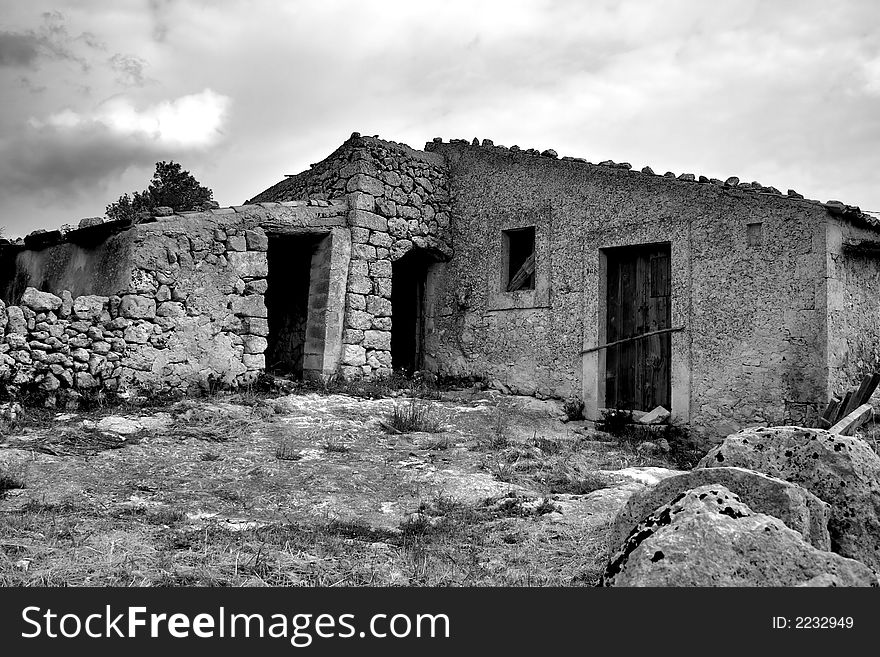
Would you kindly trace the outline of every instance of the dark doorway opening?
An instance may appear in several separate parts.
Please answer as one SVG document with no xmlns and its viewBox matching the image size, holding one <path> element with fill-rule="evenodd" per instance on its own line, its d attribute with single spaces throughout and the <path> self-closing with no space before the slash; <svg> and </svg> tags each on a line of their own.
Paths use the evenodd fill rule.
<svg viewBox="0 0 880 657">
<path fill-rule="evenodd" d="M 392 264 L 392 327 L 391 346 L 392 368 L 410 373 L 422 369 L 424 365 L 425 314 L 425 292 L 428 268 L 436 260 L 423 250 L 413 249 Z"/>
<path fill-rule="evenodd" d="M 268 331 L 266 357 L 266 369 L 272 373 L 302 378 L 309 305 L 309 297 L 312 262 L 318 239 L 312 236 L 270 235 L 268 247 L 268 284 L 265 297 L 268 314 Z"/>
<path fill-rule="evenodd" d="M 607 249 L 607 307 L 606 344 L 624 340 L 621 344 L 608 348 L 606 354 L 606 407 L 648 411 L 660 405 L 671 411 L 671 378 L 670 373 L 671 333 L 641 337 L 649 332 L 671 328 L 671 289 L 670 244 L 652 244 L 642 246 Z"/>
</svg>

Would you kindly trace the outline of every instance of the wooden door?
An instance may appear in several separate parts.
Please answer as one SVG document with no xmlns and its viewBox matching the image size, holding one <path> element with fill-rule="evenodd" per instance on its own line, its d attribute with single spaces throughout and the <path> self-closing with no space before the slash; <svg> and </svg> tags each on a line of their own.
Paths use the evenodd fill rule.
<svg viewBox="0 0 880 657">
<path fill-rule="evenodd" d="M 670 245 L 648 245 L 607 250 L 607 327 L 606 344 L 670 327 Z M 665 333 L 622 343 L 606 350 L 606 407 L 648 411 L 660 405 L 671 411 L 670 357 L 671 351 L 671 333 Z"/>
</svg>

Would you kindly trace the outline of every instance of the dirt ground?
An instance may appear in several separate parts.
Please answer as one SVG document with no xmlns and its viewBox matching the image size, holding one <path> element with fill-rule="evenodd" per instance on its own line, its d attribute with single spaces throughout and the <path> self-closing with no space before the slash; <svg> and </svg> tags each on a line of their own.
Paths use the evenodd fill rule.
<svg viewBox="0 0 880 657">
<path fill-rule="evenodd" d="M 377 399 L 314 392 L 281 395 L 221 394 L 159 406 L 124 406 L 83 413 L 47 413 L 0 436 L 0 469 L 7 484 L 0 488 L 0 585 L 417 585 L 596 585 L 608 555 L 607 537 L 610 520 L 631 493 L 672 473 L 676 467 L 664 458 L 643 455 L 631 444 L 615 441 L 586 422 L 564 422 L 561 403 L 475 390 L 444 391 L 440 399 L 413 401 L 405 396 Z M 391 414 L 418 405 L 439 431 L 398 433 L 389 426 Z"/>
</svg>

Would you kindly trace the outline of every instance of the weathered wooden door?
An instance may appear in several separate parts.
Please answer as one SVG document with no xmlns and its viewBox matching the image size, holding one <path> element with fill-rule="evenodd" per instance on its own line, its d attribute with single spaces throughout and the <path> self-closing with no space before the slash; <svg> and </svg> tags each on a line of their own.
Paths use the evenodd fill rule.
<svg viewBox="0 0 880 657">
<path fill-rule="evenodd" d="M 647 245 L 607 250 L 607 344 L 670 327 L 670 245 Z M 606 407 L 648 411 L 660 405 L 671 411 L 670 357 L 671 333 L 665 333 L 631 341 L 606 349 Z"/>
</svg>

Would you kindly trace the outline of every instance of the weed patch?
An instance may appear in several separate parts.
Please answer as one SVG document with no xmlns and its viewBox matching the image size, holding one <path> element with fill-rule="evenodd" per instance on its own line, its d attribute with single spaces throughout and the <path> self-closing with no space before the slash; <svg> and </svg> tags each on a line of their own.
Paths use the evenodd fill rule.
<svg viewBox="0 0 880 657">
<path fill-rule="evenodd" d="M 413 397 L 407 402 L 396 404 L 388 418 L 388 423 L 391 428 L 401 433 L 418 432 L 436 433 L 440 431 L 441 427 L 435 415 L 434 404 L 422 398 Z"/>
</svg>

